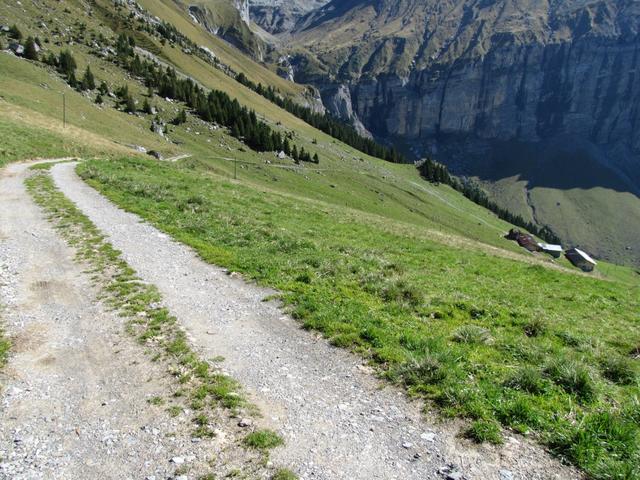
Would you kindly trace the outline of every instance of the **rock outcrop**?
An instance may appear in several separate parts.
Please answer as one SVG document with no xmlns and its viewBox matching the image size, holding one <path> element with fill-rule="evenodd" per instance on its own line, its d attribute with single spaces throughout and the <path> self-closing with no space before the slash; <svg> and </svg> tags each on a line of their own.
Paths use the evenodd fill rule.
<svg viewBox="0 0 640 480">
<path fill-rule="evenodd" d="M 250 14 L 253 21 L 267 31 L 276 34 L 287 32 L 293 29 L 298 20 L 304 15 L 326 4 L 329 0 L 249 0 L 250 6 Z"/>
</svg>

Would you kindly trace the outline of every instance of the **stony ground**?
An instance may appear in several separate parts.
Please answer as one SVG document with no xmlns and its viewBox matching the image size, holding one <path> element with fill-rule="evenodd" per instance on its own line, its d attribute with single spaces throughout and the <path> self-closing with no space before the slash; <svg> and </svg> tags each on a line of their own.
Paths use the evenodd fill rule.
<svg viewBox="0 0 640 480">
<path fill-rule="evenodd" d="M 577 472 L 561 465 L 527 439 L 511 436 L 503 447 L 479 447 L 459 438 L 457 425 L 439 423 L 433 416 L 421 414 L 421 405 L 407 400 L 397 389 L 383 386 L 355 356 L 333 347 L 313 334 L 302 330 L 272 302 L 263 301 L 271 292 L 245 282 L 237 276 L 203 262 L 189 249 L 134 216 L 118 209 L 75 176 L 73 164 L 61 164 L 52 169 L 56 184 L 108 237 L 142 278 L 158 287 L 172 313 L 176 315 L 196 348 L 207 359 L 223 355 L 225 370 L 241 382 L 264 414 L 261 424 L 279 431 L 287 443 L 272 454 L 273 461 L 297 471 L 302 479 L 423 479 L 427 478 L 476 479 L 550 479 L 578 478 Z"/>
<path fill-rule="evenodd" d="M 96 299 L 96 291 L 83 267 L 74 261 L 74 253 L 51 227 L 25 190 L 23 182 L 27 174 L 26 165 L 12 165 L 0 173 L 0 304 L 4 305 L 2 318 L 13 344 L 9 363 L 0 377 L 0 479 L 146 479 L 189 478 L 210 471 L 209 462 L 217 464 L 229 454 L 224 435 L 205 441 L 192 438 L 191 415 L 185 409 L 176 417 L 169 416 L 165 406 L 150 404 L 154 397 L 166 397 L 172 390 L 169 377 L 160 364 L 151 362 L 139 345 L 124 333 L 123 319 L 109 312 Z"/>
</svg>

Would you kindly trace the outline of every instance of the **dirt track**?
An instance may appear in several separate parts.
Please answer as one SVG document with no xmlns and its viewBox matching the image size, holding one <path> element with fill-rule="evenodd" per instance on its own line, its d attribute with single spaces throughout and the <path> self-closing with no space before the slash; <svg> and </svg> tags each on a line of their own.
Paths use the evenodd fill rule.
<svg viewBox="0 0 640 480">
<path fill-rule="evenodd" d="M 458 438 L 457 426 L 440 424 L 421 415 L 420 405 L 408 401 L 394 388 L 384 388 L 355 357 L 302 330 L 272 302 L 262 300 L 272 292 L 259 288 L 202 261 L 188 248 L 175 242 L 138 218 L 115 207 L 76 177 L 73 164 L 61 164 L 52 169 L 56 184 L 108 237 L 142 278 L 158 287 L 168 307 L 186 329 L 192 342 L 204 357 L 225 356 L 224 368 L 244 385 L 265 415 L 262 424 L 282 432 L 287 444 L 273 453 L 272 458 L 298 472 L 302 478 L 327 479 L 405 479 L 447 478 L 442 468 L 454 463 L 466 478 L 490 479 L 523 478 L 531 479 L 576 478 L 576 473 L 558 464 L 539 448 L 521 438 L 509 438 L 503 448 L 478 447 Z"/>
</svg>

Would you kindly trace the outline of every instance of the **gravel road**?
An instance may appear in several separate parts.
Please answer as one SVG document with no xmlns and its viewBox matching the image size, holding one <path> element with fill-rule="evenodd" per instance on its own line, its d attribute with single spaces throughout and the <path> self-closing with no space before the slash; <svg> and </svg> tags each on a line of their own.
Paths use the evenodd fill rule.
<svg viewBox="0 0 640 480">
<path fill-rule="evenodd" d="M 25 190 L 26 164 L 14 164 L 0 171 L 0 304 L 4 305 L 2 317 L 13 344 L 8 364 L 0 378 L 0 479 L 173 479 L 178 468 L 187 472 L 187 478 L 209 471 L 208 463 L 212 456 L 225 456 L 219 439 L 194 443 L 191 437 L 191 415 L 184 411 L 178 417 L 170 417 L 163 406 L 149 405 L 148 400 L 156 396 L 166 397 L 172 391 L 167 374 L 160 365 L 149 360 L 140 346 L 123 332 L 123 320 L 105 309 L 96 299 L 96 292 L 82 266 L 74 261 L 73 252 L 49 224 Z"/>
<path fill-rule="evenodd" d="M 264 414 L 261 423 L 282 433 L 287 443 L 272 454 L 274 462 L 288 466 L 305 479 L 427 479 L 431 478 L 472 479 L 556 479 L 579 478 L 577 473 L 553 460 L 541 449 L 522 437 L 509 436 L 504 447 L 477 446 L 458 437 L 459 425 L 439 422 L 435 415 L 421 413 L 421 404 L 407 400 L 400 391 L 377 380 L 358 358 L 345 351 L 331 347 L 327 342 L 312 333 L 304 331 L 273 302 L 262 301 L 272 292 L 244 281 L 236 275 L 201 261 L 194 252 L 136 217 L 117 208 L 78 178 L 72 164 L 59 164 L 52 171 L 57 185 L 105 234 L 142 278 L 158 287 L 168 307 L 186 330 L 195 347 L 206 357 L 225 356 L 225 370 L 241 382 Z"/>
</svg>

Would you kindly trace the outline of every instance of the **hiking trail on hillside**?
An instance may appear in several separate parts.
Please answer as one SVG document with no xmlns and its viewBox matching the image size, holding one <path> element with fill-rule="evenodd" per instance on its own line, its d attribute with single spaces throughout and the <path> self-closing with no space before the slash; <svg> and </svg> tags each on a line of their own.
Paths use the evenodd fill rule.
<svg viewBox="0 0 640 480">
<path fill-rule="evenodd" d="M 204 262 L 189 248 L 176 242 L 136 216 L 119 209 L 82 181 L 75 173 L 73 163 L 53 166 L 52 174 L 57 187 L 90 218 L 142 279 L 157 286 L 168 308 L 186 330 L 193 345 L 204 358 L 224 357 L 223 369 L 242 384 L 265 416 L 257 422 L 282 434 L 286 443 L 271 454 L 272 460 L 297 472 L 301 478 L 326 479 L 413 479 L 436 478 L 529 479 L 578 478 L 576 472 L 553 459 L 538 446 L 520 437 L 508 435 L 504 447 L 478 446 L 458 437 L 460 423 L 438 423 L 437 417 L 423 414 L 419 402 L 409 401 L 403 392 L 376 379 L 369 368 L 356 356 L 332 346 L 316 334 L 305 331 L 273 301 L 264 300 L 275 292 L 246 282 L 236 275 Z"/>
</svg>

